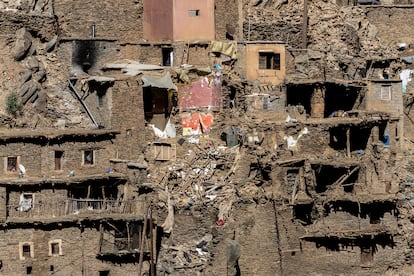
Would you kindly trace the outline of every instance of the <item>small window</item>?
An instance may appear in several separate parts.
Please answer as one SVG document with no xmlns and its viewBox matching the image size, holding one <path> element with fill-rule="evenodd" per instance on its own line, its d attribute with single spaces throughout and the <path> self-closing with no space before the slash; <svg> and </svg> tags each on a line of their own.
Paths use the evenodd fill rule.
<svg viewBox="0 0 414 276">
<path fill-rule="evenodd" d="M 198 16 L 200 16 L 200 10 L 189 10 L 188 13 L 188 15 L 193 17 Z"/>
<path fill-rule="evenodd" d="M 23 242 L 19 243 L 19 256 L 20 260 L 24 260 L 26 259 L 33 258 L 34 256 L 33 246 L 33 242 Z"/>
<path fill-rule="evenodd" d="M 55 240 L 49 241 L 49 256 L 58 256 L 62 255 L 62 240 L 60 239 Z"/>
<path fill-rule="evenodd" d="M 381 100 L 389 100 L 387 101 L 391 100 L 392 86 L 381 86 L 381 96 L 380 94 Z"/>
<path fill-rule="evenodd" d="M 110 276 L 110 271 L 108 270 L 104 270 L 106 271 L 99 271 L 99 276 Z"/>
<path fill-rule="evenodd" d="M 93 165 L 95 160 L 93 159 L 95 159 L 94 152 L 93 150 L 87 150 L 83 151 L 83 164 L 86 165 Z"/>
<path fill-rule="evenodd" d="M 173 66 L 173 48 L 162 48 L 162 65 L 165 66 Z"/>
<path fill-rule="evenodd" d="M 264 70 L 280 70 L 280 55 L 279 53 L 267 52 L 259 52 L 259 69 Z"/>
<path fill-rule="evenodd" d="M 132 135 L 132 129 L 127 129 L 126 131 L 126 135 L 127 137 L 131 137 Z"/>
<path fill-rule="evenodd" d="M 32 274 L 32 266 L 28 266 L 27 268 L 26 266 L 26 274 L 28 275 Z"/>
<path fill-rule="evenodd" d="M 18 156 L 10 156 L 6 157 L 6 165 L 5 167 L 7 172 L 11 173 L 13 172 L 17 172 L 18 168 L 18 163 L 19 159 Z"/>
<path fill-rule="evenodd" d="M 62 161 L 64 153 L 63 151 L 55 151 L 54 156 L 55 154 L 55 170 L 62 170 Z"/>
<path fill-rule="evenodd" d="M 53 272 L 54 270 L 54 265 L 50 265 L 50 271 Z"/>
<path fill-rule="evenodd" d="M 361 264 L 370 264 L 373 262 L 374 256 L 374 250 L 373 246 L 362 246 L 361 249 Z"/>
</svg>

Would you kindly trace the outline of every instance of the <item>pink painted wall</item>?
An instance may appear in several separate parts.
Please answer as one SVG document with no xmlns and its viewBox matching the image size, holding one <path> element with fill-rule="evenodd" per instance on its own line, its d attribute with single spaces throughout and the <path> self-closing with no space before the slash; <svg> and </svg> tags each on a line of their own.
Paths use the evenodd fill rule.
<svg viewBox="0 0 414 276">
<path fill-rule="evenodd" d="M 173 1 L 169 0 L 144 0 L 144 22 L 143 26 L 144 34 L 144 38 L 149 41 L 173 40 Z"/>
<path fill-rule="evenodd" d="M 174 40 L 192 41 L 195 40 L 215 40 L 214 0 L 173 0 L 173 10 Z M 189 16 L 189 10 L 200 10 L 199 16 Z"/>
<path fill-rule="evenodd" d="M 221 107 L 221 76 L 216 74 L 213 78 L 209 78 L 205 77 L 198 81 L 194 82 L 189 86 L 183 88 L 179 98 L 179 104 L 182 109 L 190 109 L 202 107 Z"/>
</svg>

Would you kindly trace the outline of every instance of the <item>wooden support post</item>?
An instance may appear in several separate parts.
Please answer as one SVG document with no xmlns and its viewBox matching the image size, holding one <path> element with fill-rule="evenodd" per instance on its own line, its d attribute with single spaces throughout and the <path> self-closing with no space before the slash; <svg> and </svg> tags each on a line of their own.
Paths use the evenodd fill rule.
<svg viewBox="0 0 414 276">
<path fill-rule="evenodd" d="M 351 156 L 350 141 L 350 128 L 348 127 L 346 131 L 346 137 L 347 141 L 346 139 L 347 156 L 349 159 Z"/>
<path fill-rule="evenodd" d="M 103 226 L 101 221 L 99 228 L 100 233 L 99 248 L 99 253 L 103 252 L 102 251 L 103 237 Z"/>
<path fill-rule="evenodd" d="M 130 235 L 129 222 L 126 222 L 127 236 L 127 249 L 130 250 L 131 248 L 130 243 L 131 245 Z"/>
<path fill-rule="evenodd" d="M 146 210 L 144 217 L 144 224 L 142 233 L 142 237 L 140 245 L 139 263 L 138 274 L 140 276 L 141 276 L 143 262 L 144 248 L 146 236 L 147 226 L 147 214 L 148 212 Z"/>
<path fill-rule="evenodd" d="M 154 256 L 154 245 L 153 247 L 154 241 L 153 229 L 152 212 L 151 207 L 149 207 L 149 220 L 150 238 L 150 268 L 151 274 L 149 275 L 153 276 L 155 275 L 155 271 Z"/>
</svg>

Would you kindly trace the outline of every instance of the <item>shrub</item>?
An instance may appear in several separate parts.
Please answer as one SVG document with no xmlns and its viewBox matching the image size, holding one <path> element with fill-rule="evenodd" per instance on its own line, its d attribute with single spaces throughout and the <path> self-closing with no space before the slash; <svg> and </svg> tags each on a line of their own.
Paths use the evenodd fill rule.
<svg viewBox="0 0 414 276">
<path fill-rule="evenodd" d="M 12 115 L 15 116 L 22 110 L 23 106 L 19 100 L 19 98 L 17 94 L 13 92 L 9 94 L 6 99 L 6 109 L 7 113 Z"/>
</svg>

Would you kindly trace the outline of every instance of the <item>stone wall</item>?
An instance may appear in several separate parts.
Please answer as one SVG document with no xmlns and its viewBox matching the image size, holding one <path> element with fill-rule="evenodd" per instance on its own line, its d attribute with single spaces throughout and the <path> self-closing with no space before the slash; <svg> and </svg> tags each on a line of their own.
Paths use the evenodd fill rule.
<svg viewBox="0 0 414 276">
<path fill-rule="evenodd" d="M 143 5 L 142 1 L 132 1 L 124 0 L 115 2 L 109 1 L 100 2 L 94 1 L 83 1 L 81 4 L 82 8 L 77 7 L 80 3 L 76 1 L 66 0 L 59 0 L 54 3 L 55 14 L 57 17 L 62 37 L 83 38 L 91 38 L 92 34 L 92 25 L 95 25 L 96 38 L 115 38 L 122 41 L 140 41 L 143 36 L 143 24 L 142 20 L 143 14 Z"/>
<path fill-rule="evenodd" d="M 110 140 L 106 138 L 91 138 L 81 141 L 74 139 L 70 139 L 66 142 L 52 142 L 45 146 L 40 143 L 39 138 L 35 138 L 30 141 L 21 142 L 17 141 L 0 146 L 0 155 L 1 159 L 0 166 L 0 172 L 5 177 L 17 178 L 18 168 L 13 172 L 6 172 L 7 156 L 17 156 L 19 164 L 23 164 L 26 169 L 26 177 L 42 177 L 46 175 L 50 177 L 62 175 L 68 175 L 70 171 L 74 171 L 76 175 L 88 175 L 105 173 L 109 165 L 109 159 L 114 158 L 114 149 Z M 94 151 L 94 164 L 90 165 L 84 164 L 83 159 L 84 158 L 83 151 L 90 150 Z M 63 151 L 62 164 L 61 170 L 55 170 L 55 151 Z"/>
<path fill-rule="evenodd" d="M 131 78 L 133 79 L 120 80 L 115 81 L 112 91 L 112 103 L 111 110 L 112 108 L 111 128 L 120 131 L 120 133 L 115 142 L 115 148 L 116 150 L 114 158 L 133 160 L 138 160 L 142 153 L 142 150 L 145 145 L 145 122 L 143 100 L 143 93 L 140 79 L 136 78 Z"/>
<path fill-rule="evenodd" d="M 234 31 L 234 40 L 242 40 L 243 37 L 240 31 L 241 1 L 235 0 L 215 0 L 215 24 L 216 40 L 225 40 L 230 38 L 226 36 L 227 30 Z"/>
<path fill-rule="evenodd" d="M 3 237 L 0 243 L 0 257 L 3 265 L 0 271 L 2 275 L 26 275 L 28 267 L 31 267 L 31 274 L 36 275 L 99 275 L 99 271 L 110 271 L 110 275 L 131 275 L 136 274 L 137 268 L 137 263 L 122 263 L 115 265 L 113 263 L 99 260 L 96 257 L 99 252 L 99 227 L 98 226 L 81 228 L 75 227 L 70 227 L 61 229 L 52 227 L 48 229 L 36 229 L 32 228 L 20 229 L 13 229 L 3 232 Z M 19 242 L 33 242 L 34 257 L 20 260 L 19 255 Z M 61 240 L 61 255 L 49 256 L 49 241 Z"/>
</svg>

